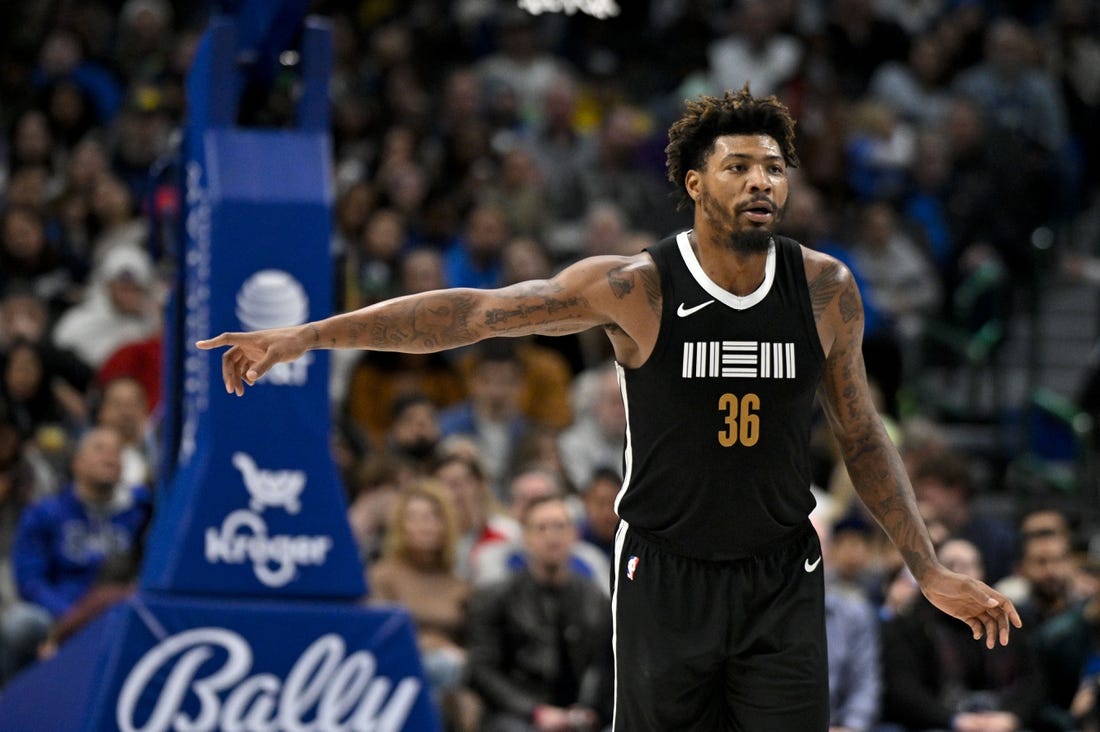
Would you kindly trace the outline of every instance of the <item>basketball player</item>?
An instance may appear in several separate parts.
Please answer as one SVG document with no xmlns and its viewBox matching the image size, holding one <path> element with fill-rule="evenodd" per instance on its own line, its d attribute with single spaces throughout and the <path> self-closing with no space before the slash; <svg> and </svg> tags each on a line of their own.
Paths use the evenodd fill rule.
<svg viewBox="0 0 1100 732">
<path fill-rule="evenodd" d="M 872 404 L 861 354 L 863 308 L 852 274 L 837 260 L 773 233 L 789 198 L 787 168 L 797 164 L 793 118 L 775 98 L 756 99 L 746 90 L 687 102 L 684 115 L 671 126 L 667 151 L 668 176 L 693 212 L 693 227 L 635 256 L 597 256 L 580 261 L 547 281 L 531 281 L 496 290 L 448 289 L 399 298 L 301 326 L 246 333 L 228 333 L 197 343 L 200 348 L 231 346 L 222 358 L 225 387 L 239 396 L 278 362 L 290 361 L 315 348 L 359 348 L 427 353 L 499 336 L 570 333 L 602 327 L 613 345 L 628 418 L 624 481 L 615 505 L 621 520 L 616 536 L 613 601 L 616 660 L 614 729 L 619 732 L 684 730 L 825 731 L 829 719 L 820 545 L 807 517 L 813 506 L 807 441 L 817 392 L 859 494 L 898 548 L 925 595 L 938 608 L 970 625 L 974 638 L 1005 644 L 1020 618 L 1009 600 L 980 582 L 947 570 L 937 561 L 900 459 Z"/>
</svg>

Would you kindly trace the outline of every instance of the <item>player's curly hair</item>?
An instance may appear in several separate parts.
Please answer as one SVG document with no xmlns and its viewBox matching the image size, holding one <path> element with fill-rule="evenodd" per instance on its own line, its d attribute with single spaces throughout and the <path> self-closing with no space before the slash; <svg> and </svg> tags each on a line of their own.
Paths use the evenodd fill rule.
<svg viewBox="0 0 1100 732">
<path fill-rule="evenodd" d="M 747 83 L 739 92 L 726 91 L 722 97 L 703 95 L 693 100 L 686 100 L 684 115 L 672 125 L 669 131 L 669 142 L 666 148 L 668 178 L 677 188 L 679 194 L 678 209 L 690 208 L 693 202 L 686 189 L 685 177 L 689 170 L 704 170 L 707 157 L 712 152 L 715 140 L 722 135 L 753 134 L 764 134 L 776 139 L 787 166 L 798 167 L 798 157 L 795 147 L 794 120 L 786 106 L 773 95 L 765 98 L 752 97 Z"/>
</svg>

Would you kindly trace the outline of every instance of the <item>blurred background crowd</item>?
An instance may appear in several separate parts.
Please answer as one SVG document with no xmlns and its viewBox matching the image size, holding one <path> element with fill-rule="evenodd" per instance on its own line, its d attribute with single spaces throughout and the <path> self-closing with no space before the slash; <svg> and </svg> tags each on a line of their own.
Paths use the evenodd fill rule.
<svg viewBox="0 0 1100 732">
<path fill-rule="evenodd" d="M 584 255 L 634 253 L 691 223 L 674 205 L 664 167 L 665 132 L 689 97 L 743 87 L 784 100 L 797 120 L 799 156 L 782 232 L 845 261 L 859 283 L 867 313 L 865 357 L 888 427 L 899 446 L 944 563 L 994 583 L 1017 601 L 1027 624 L 1008 648 L 985 652 L 962 625 L 932 612 L 881 531 L 862 509 L 824 428 L 815 438 L 817 520 L 826 548 L 831 679 L 835 730 L 1097 730 L 1100 669 L 1100 502 L 1093 421 L 1100 413 L 1100 361 L 1094 361 L 1100 277 L 1100 4 L 1091 0 L 618 0 L 619 16 L 600 21 L 580 13 L 529 15 L 510 0 L 316 0 L 313 10 L 330 18 L 336 45 L 332 80 L 334 312 L 446 286 L 494 287 L 549 275 Z M 186 101 L 182 84 L 211 7 L 182 0 L 10 0 L 0 5 L 0 672 L 8 677 L 51 652 L 98 610 L 129 591 L 154 496 L 163 307 L 175 262 L 180 194 L 174 171 Z M 610 644 L 608 581 L 626 421 L 608 345 L 600 333 L 502 340 L 442 355 L 335 352 L 331 379 L 332 447 L 375 601 L 405 604 L 417 622 L 422 658 L 449 730 L 598 729 L 609 722 Z M 247 90 L 240 123 L 276 127 L 293 123 L 297 58 L 287 53 L 270 89 Z M 563 561 L 571 568 L 566 585 L 547 580 Z"/>
</svg>

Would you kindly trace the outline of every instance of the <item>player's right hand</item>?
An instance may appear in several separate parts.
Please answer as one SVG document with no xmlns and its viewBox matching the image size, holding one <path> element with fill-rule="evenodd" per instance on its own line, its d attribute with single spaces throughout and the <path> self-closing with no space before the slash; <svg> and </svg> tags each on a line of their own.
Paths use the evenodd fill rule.
<svg viewBox="0 0 1100 732">
<path fill-rule="evenodd" d="M 245 384 L 251 386 L 277 363 L 295 360 L 304 354 L 308 347 L 304 340 L 301 327 L 289 327 L 247 332 L 227 332 L 210 339 L 196 341 L 196 347 L 207 350 L 225 346 L 231 346 L 222 356 L 222 375 L 227 392 L 242 396 Z"/>
</svg>

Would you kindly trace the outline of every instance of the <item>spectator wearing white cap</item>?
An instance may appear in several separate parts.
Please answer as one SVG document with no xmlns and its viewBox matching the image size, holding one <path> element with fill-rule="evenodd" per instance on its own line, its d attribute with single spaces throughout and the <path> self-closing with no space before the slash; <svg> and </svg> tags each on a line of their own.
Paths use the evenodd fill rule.
<svg viewBox="0 0 1100 732">
<path fill-rule="evenodd" d="M 119 246 L 108 252 L 93 275 L 94 284 L 82 302 L 66 310 L 56 324 L 53 335 L 54 345 L 71 350 L 90 367 L 98 368 L 106 358 L 122 345 L 147 338 L 157 332 L 161 316 L 155 291 L 156 281 L 153 265 L 149 257 L 142 249 L 131 246 Z"/>
</svg>

